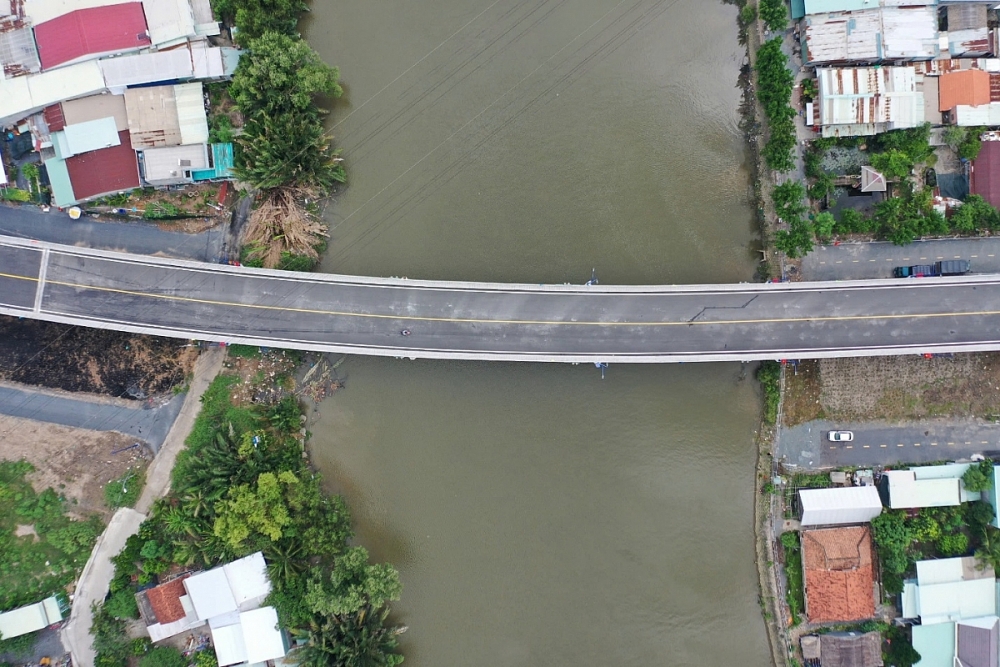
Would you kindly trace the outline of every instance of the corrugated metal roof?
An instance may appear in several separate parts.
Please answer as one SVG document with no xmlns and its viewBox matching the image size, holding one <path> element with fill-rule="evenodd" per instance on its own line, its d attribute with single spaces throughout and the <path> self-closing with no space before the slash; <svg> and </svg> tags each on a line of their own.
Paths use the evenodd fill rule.
<svg viewBox="0 0 1000 667">
<path fill-rule="evenodd" d="M 228 178 L 232 177 L 232 170 L 234 166 L 233 144 L 229 143 L 223 144 L 211 144 L 211 167 L 207 169 L 192 171 L 192 176 L 195 182 L 209 180 Z"/>
<path fill-rule="evenodd" d="M 16 76 L 31 73 L 36 73 L 40 71 L 41 65 L 33 33 L 30 27 L 23 27 L 0 33 L 0 61 L 3 65 L 4 76 Z"/>
<path fill-rule="evenodd" d="M 973 618 L 981 616 L 995 615 L 997 610 L 996 591 L 995 581 L 991 579 L 981 579 L 928 585 L 918 584 L 918 605 L 922 623 L 926 625 L 956 621 L 966 618 Z"/>
<path fill-rule="evenodd" d="M 140 184 L 136 152 L 130 146 L 129 132 L 119 132 L 121 145 L 77 155 L 67 159 L 66 164 L 75 195 L 80 201 L 103 195 L 137 188 Z"/>
<path fill-rule="evenodd" d="M 65 149 L 60 156 L 65 159 L 74 155 L 102 149 L 120 145 L 119 133 L 114 117 L 107 117 L 66 126 L 60 134 L 65 140 Z"/>
<path fill-rule="evenodd" d="M 953 120 L 956 125 L 969 127 L 986 126 L 993 126 L 1000 125 L 1000 103 L 996 102 L 977 106 L 962 105 L 958 105 L 954 108 L 952 116 Z"/>
<path fill-rule="evenodd" d="M 108 4 L 108 0 L 19 0 L 24 16 L 28 18 L 35 24 L 43 23 L 78 10 L 100 7 Z"/>
<path fill-rule="evenodd" d="M 96 57 L 102 54 L 121 53 L 151 46 L 142 5 L 139 1 L 78 10 L 43 23 L 38 24 L 33 28 L 43 69 L 48 69 L 89 57 Z"/>
<path fill-rule="evenodd" d="M 125 98 L 132 145 L 137 150 L 162 146 L 180 145 L 181 141 L 181 134 L 174 86 L 157 86 L 148 88 L 131 88 L 125 91 Z"/>
<path fill-rule="evenodd" d="M 111 89 L 123 89 L 128 86 L 187 79 L 192 77 L 193 69 L 190 54 L 185 48 L 159 52 L 126 56 L 102 60 L 100 64 L 107 87 Z"/>
<path fill-rule="evenodd" d="M 187 38 L 195 35 L 195 22 L 192 9 L 187 0 L 141 0 L 151 41 L 154 45 L 161 47 L 185 41 Z"/>
<path fill-rule="evenodd" d="M 200 144 L 207 143 L 209 136 L 209 131 L 202 84 L 201 82 L 174 85 L 175 100 L 180 134 L 180 144 Z"/>
<path fill-rule="evenodd" d="M 949 34 L 956 31 L 980 28 L 985 29 L 987 25 L 988 9 L 987 4 L 980 4 L 965 3 L 948 5 L 946 11 Z"/>
<path fill-rule="evenodd" d="M 801 526 L 854 524 L 868 522 L 882 512 L 882 504 L 877 489 L 871 485 L 865 487 L 848 487 L 824 489 L 805 489 L 799 491 L 802 513 Z"/>
<path fill-rule="evenodd" d="M 211 628 L 212 641 L 217 658 L 219 667 L 243 663 L 247 662 L 247 655 L 242 626 L 238 622 L 231 625 Z"/>
<path fill-rule="evenodd" d="M 233 596 L 225 574 L 222 568 L 215 569 L 199 573 L 185 580 L 184 584 L 198 617 L 202 619 L 210 619 L 237 610 L 237 604 Z"/>
<path fill-rule="evenodd" d="M 96 93 L 104 90 L 104 82 L 99 67 L 95 61 L 91 61 L 30 76 L 7 79 L 0 79 L 0 123 L 4 124 L 19 120 L 46 107 L 62 101 Z"/>
<path fill-rule="evenodd" d="M 922 123 L 924 116 L 924 93 L 917 90 L 914 67 L 861 68 L 818 68 L 819 94 L 818 98 L 820 122 L 823 127 L 823 134 L 827 136 L 827 126 L 840 126 L 841 136 L 852 136 L 876 133 L 885 129 L 898 129 L 914 127 Z"/>
<path fill-rule="evenodd" d="M 884 45 L 883 57 L 887 59 L 896 59 L 919 60 L 936 58 L 940 53 L 937 12 L 936 7 L 928 6 L 926 7 L 885 7 L 882 11 L 882 30 Z"/>
<path fill-rule="evenodd" d="M 960 662 L 963 666 L 974 667 L 992 667 L 1000 665 L 1000 653 L 997 648 L 1000 643 L 1000 632 L 998 632 L 998 623 L 999 619 L 995 616 L 988 617 L 960 622 L 957 627 L 957 654 Z"/>
<path fill-rule="evenodd" d="M 194 170 L 207 168 L 209 163 L 208 150 L 206 144 L 197 144 L 146 149 L 141 152 L 141 162 L 144 178 L 149 184 L 154 186 L 176 184 L 193 181 L 192 174 Z"/>
<path fill-rule="evenodd" d="M 221 47 L 213 47 L 206 41 L 196 41 L 189 44 L 190 53 L 194 72 L 194 79 L 212 79 L 225 77 L 226 73 L 223 58 L 223 52 Z"/>
<path fill-rule="evenodd" d="M 265 607 L 256 610 L 240 613 L 240 622 L 245 648 L 246 661 L 251 664 L 261 663 L 283 657 L 288 652 L 283 633 L 278 628 L 278 617 L 274 607 Z"/>
<path fill-rule="evenodd" d="M 63 102 L 61 108 L 65 124 L 75 124 L 108 117 L 113 117 L 118 131 L 128 130 L 127 116 L 124 95 L 100 94 Z"/>
<path fill-rule="evenodd" d="M 948 49 L 950 54 L 955 56 L 964 55 L 968 56 L 989 54 L 992 50 L 988 28 L 985 27 L 948 32 Z"/>
</svg>

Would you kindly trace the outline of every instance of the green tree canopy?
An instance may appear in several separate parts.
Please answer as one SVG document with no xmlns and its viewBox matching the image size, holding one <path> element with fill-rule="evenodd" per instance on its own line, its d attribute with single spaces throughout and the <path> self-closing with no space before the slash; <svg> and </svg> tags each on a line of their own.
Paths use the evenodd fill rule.
<svg viewBox="0 0 1000 667">
<path fill-rule="evenodd" d="M 153 648 L 144 656 L 139 660 L 139 667 L 187 667 L 188 661 L 180 651 L 173 647 L 169 646 L 158 646 Z"/>
<path fill-rule="evenodd" d="M 761 18 L 766 24 L 769 30 L 774 31 L 782 31 L 787 28 L 788 18 L 788 10 L 784 0 L 760 0 L 759 14 Z"/>
<path fill-rule="evenodd" d="M 906 570 L 908 563 L 907 552 L 912 541 L 913 537 L 906 523 L 904 511 L 886 511 L 871 521 L 873 536 L 883 566 L 887 571 L 895 573 L 902 573 Z"/>
<path fill-rule="evenodd" d="M 268 32 L 249 42 L 247 51 L 240 60 L 229 89 L 230 94 L 246 115 L 253 116 L 259 111 L 264 111 L 270 116 L 291 111 L 308 114 L 314 110 L 314 101 L 317 96 L 331 96 L 338 97 L 343 93 L 339 83 L 339 70 L 324 63 L 316 52 L 304 41 L 274 32 Z"/>
<path fill-rule="evenodd" d="M 871 155 L 871 161 L 872 167 L 884 174 L 887 178 L 894 179 L 904 178 L 908 176 L 913 167 L 913 163 L 909 156 L 901 150 L 895 149 L 891 149 L 883 153 L 879 153 Z"/>
<path fill-rule="evenodd" d="M 273 32 L 289 35 L 295 34 L 300 15 L 308 9 L 305 0 L 214 0 L 213 5 L 217 16 L 224 20 L 231 21 L 238 29 L 234 37 L 238 43 L 243 44 L 268 32 Z"/>
<path fill-rule="evenodd" d="M 243 134 L 237 138 L 237 165 L 234 171 L 238 177 L 261 189 L 270 189 L 286 185 L 307 187 L 314 186 L 324 190 L 347 179 L 340 157 L 332 147 L 319 118 L 312 114 L 287 111 L 271 115 L 263 111 L 247 118 Z"/>
<path fill-rule="evenodd" d="M 266 472 L 259 475 L 255 486 L 241 485 L 230 490 L 225 499 L 219 502 L 213 533 L 238 553 L 245 551 L 247 546 L 255 546 L 279 540 L 284 530 L 291 522 L 289 502 L 299 482 L 295 474 L 288 471 L 278 473 Z"/>
<path fill-rule="evenodd" d="M 327 582 L 315 576 L 309 582 L 305 599 L 312 612 L 323 615 L 336 615 L 351 614 L 368 605 L 375 609 L 380 609 L 389 601 L 398 599 L 401 592 L 401 585 L 398 573 L 390 564 L 369 564 L 367 551 L 362 547 L 353 547 L 344 552 L 335 562 Z"/>
<path fill-rule="evenodd" d="M 977 492 L 986 491 L 992 487 L 992 481 L 993 463 L 990 461 L 983 461 L 976 465 L 972 465 L 962 477 L 962 481 L 968 491 Z"/>
</svg>

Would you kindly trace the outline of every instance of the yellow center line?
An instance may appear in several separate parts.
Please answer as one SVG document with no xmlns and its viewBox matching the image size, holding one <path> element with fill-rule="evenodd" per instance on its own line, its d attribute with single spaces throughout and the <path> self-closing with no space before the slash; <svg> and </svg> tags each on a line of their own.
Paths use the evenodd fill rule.
<svg viewBox="0 0 1000 667">
<path fill-rule="evenodd" d="M 527 325 L 563 325 L 617 327 L 671 327 L 690 326 L 774 324 L 828 322 L 851 322 L 885 320 L 929 319 L 947 317 L 967 317 L 1000 316 L 1000 310 L 963 311 L 953 312 L 901 314 L 882 314 L 722 320 L 639 321 L 535 320 L 461 318 L 392 314 L 367 313 L 287 306 L 259 304 L 161 294 L 53 280 L 46 280 L 46 285 L 50 285 L 168 301 L 255 310 L 370 319 L 382 319 L 402 321 Z M 38 283 L 38 278 L 0 272 L 0 277 Z"/>
</svg>

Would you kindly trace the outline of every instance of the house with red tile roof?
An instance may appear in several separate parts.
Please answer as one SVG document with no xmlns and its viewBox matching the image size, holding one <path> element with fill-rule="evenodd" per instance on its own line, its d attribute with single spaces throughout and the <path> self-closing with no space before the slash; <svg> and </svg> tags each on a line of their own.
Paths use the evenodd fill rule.
<svg viewBox="0 0 1000 667">
<path fill-rule="evenodd" d="M 36 25 L 34 33 L 42 69 L 45 70 L 103 56 L 135 51 L 152 46 L 141 2 L 122 3 L 76 10 Z"/>
<path fill-rule="evenodd" d="M 875 613 L 873 556 L 870 529 L 866 526 L 847 527 L 802 531 L 802 553 L 805 584 L 806 614 L 810 623 L 856 621 L 872 618 Z"/>
</svg>

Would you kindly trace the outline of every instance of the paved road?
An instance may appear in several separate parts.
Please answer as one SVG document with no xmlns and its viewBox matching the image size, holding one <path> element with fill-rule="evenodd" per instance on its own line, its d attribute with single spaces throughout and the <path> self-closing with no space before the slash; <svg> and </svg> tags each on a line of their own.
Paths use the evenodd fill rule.
<svg viewBox="0 0 1000 667">
<path fill-rule="evenodd" d="M 1000 238 L 987 238 L 920 241 L 901 247 L 886 242 L 864 243 L 847 243 L 836 246 L 820 246 L 803 258 L 801 266 L 802 279 L 812 281 L 848 280 L 855 279 L 891 278 L 894 267 L 954 259 L 968 259 L 971 263 L 973 272 L 981 274 L 1000 274 Z"/>
<path fill-rule="evenodd" d="M 141 222 L 122 223 L 90 221 L 86 219 L 75 222 L 71 221 L 65 213 L 54 210 L 47 213 L 35 207 L 17 207 L 0 205 L 0 234 L 12 237 L 37 240 L 68 245 L 139 254 L 160 255 L 198 261 L 215 262 L 221 256 L 227 225 L 221 225 L 208 231 L 197 234 L 164 231 L 154 225 Z"/>
<path fill-rule="evenodd" d="M 137 256 L 0 238 L 0 312 L 67 323 L 152 334 L 328 352 L 431 358 L 579 362 L 668 362 L 806 358 L 1000 349 L 1000 276 L 891 281 L 696 286 L 555 286 L 433 282 L 278 272 Z"/>
<path fill-rule="evenodd" d="M 133 436 L 150 444 L 155 452 L 159 449 L 179 412 L 184 399 L 184 395 L 177 395 L 164 405 L 144 410 L 141 404 L 130 407 L 85 398 L 86 394 L 62 394 L 18 386 L 0 385 L 0 413 L 11 416 L 100 431 L 116 431 Z"/>
<path fill-rule="evenodd" d="M 778 437 L 777 454 L 786 464 L 805 469 L 815 469 L 859 465 L 883 465 L 903 462 L 912 463 L 968 458 L 971 454 L 1000 450 L 1000 425 L 988 424 L 978 421 L 925 422 L 902 424 L 893 424 L 881 422 L 841 423 L 819 420 L 789 428 L 782 428 Z M 827 440 L 829 430 L 850 430 L 854 432 L 854 441 L 847 443 L 834 443 Z"/>
</svg>

